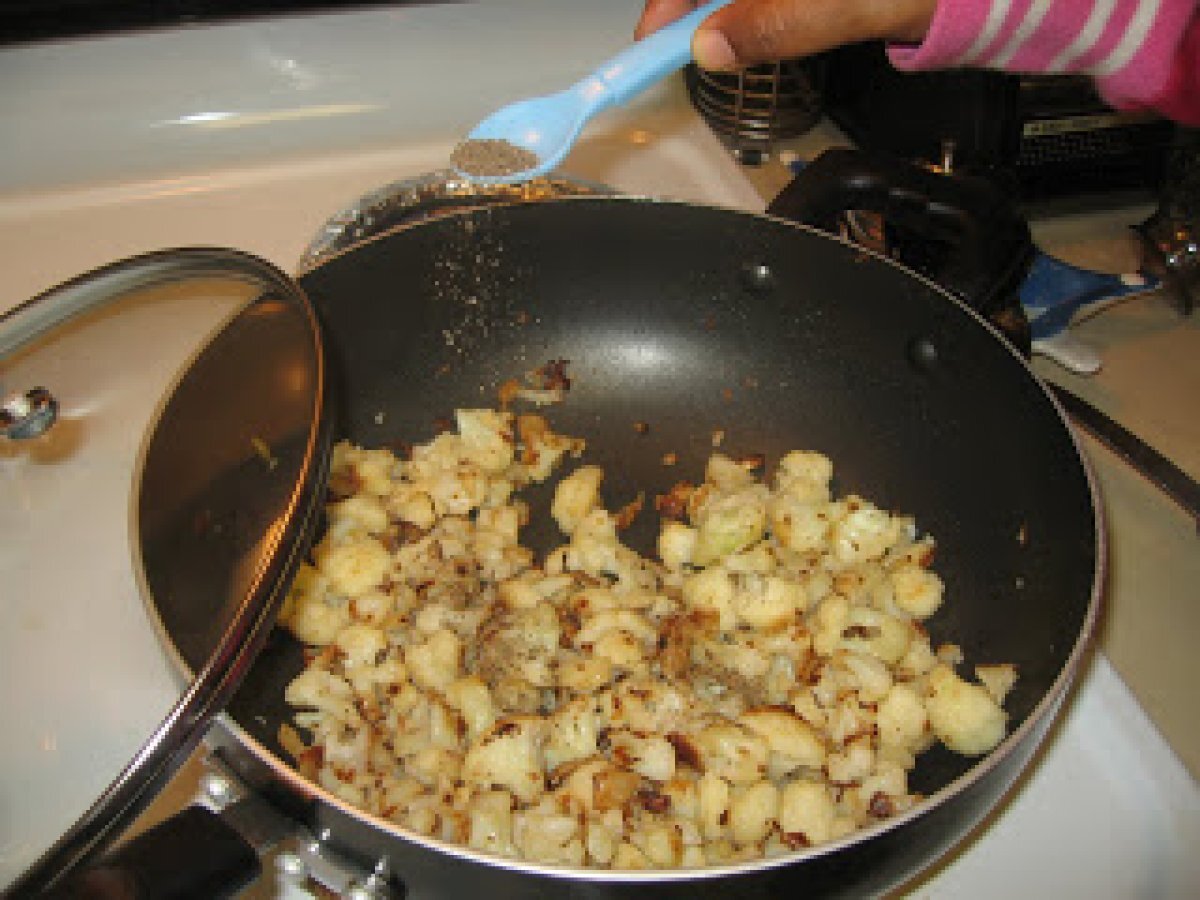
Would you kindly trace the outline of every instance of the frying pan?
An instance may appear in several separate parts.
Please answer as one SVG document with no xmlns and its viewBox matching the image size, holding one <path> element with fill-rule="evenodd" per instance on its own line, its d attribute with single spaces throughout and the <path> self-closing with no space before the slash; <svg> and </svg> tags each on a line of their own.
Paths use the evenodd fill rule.
<svg viewBox="0 0 1200 900">
<path fill-rule="evenodd" d="M 631 198 L 576 198 L 478 208 L 374 236 L 320 264 L 299 279 L 322 323 L 337 434 L 368 446 L 427 440 L 455 407 L 494 405 L 499 384 L 553 359 L 568 359 L 572 386 L 566 400 L 546 413 L 556 431 L 587 438 L 585 461 L 605 467 L 608 508 L 701 476 L 716 428 L 724 432 L 723 453 L 765 455 L 768 467 L 789 449 L 816 449 L 834 460 L 836 493 L 855 492 L 915 516 L 919 530 L 934 535 L 948 602 L 927 625 L 934 643 L 957 642 L 971 662 L 1014 662 L 1020 677 L 1008 698 L 1009 736 L 983 760 L 970 760 L 936 747 L 921 758 L 909 783 L 928 798 L 914 810 L 834 843 L 767 860 L 702 870 L 629 873 L 560 868 L 502 860 L 420 836 L 351 808 L 297 775 L 277 742 L 278 726 L 291 720 L 283 689 L 304 665 L 300 645 L 280 629 L 270 634 L 212 738 L 233 770 L 335 850 L 387 872 L 408 896 L 599 897 L 686 897 L 698 890 L 744 897 L 868 895 L 893 889 L 951 848 L 996 804 L 1027 764 L 1068 691 L 1097 622 L 1103 549 L 1095 488 L 1061 411 L 1009 341 L 952 294 L 911 270 L 817 230 L 770 216 Z M 186 590 L 158 591 L 150 577 L 151 598 L 163 628 L 185 666 L 199 672 L 211 651 L 201 594 Z M 168 524 L 142 536 L 149 568 L 162 547 L 183 570 L 199 565 Z M 653 550 L 654 515 L 645 513 L 624 538 L 643 553 Z M 522 540 L 544 552 L 557 540 L 536 515 Z"/>
</svg>

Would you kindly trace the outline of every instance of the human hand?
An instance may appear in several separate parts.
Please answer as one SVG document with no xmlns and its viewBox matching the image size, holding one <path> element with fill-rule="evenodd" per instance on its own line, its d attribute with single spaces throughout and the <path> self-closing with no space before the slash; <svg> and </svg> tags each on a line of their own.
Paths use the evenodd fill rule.
<svg viewBox="0 0 1200 900">
<path fill-rule="evenodd" d="M 693 56 L 701 67 L 712 70 L 730 70 L 754 64 L 810 55 L 848 43 L 877 39 L 915 43 L 923 40 L 938 0 L 736 0 L 709 17 L 697 31 L 693 41 Z M 644 37 L 700 5 L 701 0 L 648 0 L 634 34 L 638 38 Z"/>
</svg>

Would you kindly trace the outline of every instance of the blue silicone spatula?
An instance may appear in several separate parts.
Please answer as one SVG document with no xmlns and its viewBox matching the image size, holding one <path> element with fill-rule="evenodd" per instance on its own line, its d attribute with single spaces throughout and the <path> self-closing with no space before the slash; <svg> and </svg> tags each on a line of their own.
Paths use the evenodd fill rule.
<svg viewBox="0 0 1200 900">
<path fill-rule="evenodd" d="M 537 162 L 527 168 L 495 174 L 464 170 L 457 151 L 452 162 L 461 175 L 472 180 L 487 183 L 514 183 L 545 175 L 561 164 L 587 122 L 598 113 L 627 101 L 682 67 L 691 60 L 691 42 L 696 29 L 712 13 L 730 0 L 714 0 L 628 47 L 601 65 L 589 76 L 560 92 L 521 100 L 501 108 L 478 124 L 468 135 L 467 142 L 502 141 L 519 151 L 528 151 Z"/>
</svg>

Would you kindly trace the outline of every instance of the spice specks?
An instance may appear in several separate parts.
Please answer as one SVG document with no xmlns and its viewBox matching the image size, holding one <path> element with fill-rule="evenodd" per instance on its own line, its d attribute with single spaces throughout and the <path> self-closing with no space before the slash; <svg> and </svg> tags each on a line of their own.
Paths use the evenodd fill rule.
<svg viewBox="0 0 1200 900">
<path fill-rule="evenodd" d="M 535 168 L 539 163 L 539 158 L 533 152 L 502 139 L 471 139 L 459 143 L 451 152 L 451 163 L 456 170 L 469 176 L 498 177 L 514 175 Z"/>
</svg>

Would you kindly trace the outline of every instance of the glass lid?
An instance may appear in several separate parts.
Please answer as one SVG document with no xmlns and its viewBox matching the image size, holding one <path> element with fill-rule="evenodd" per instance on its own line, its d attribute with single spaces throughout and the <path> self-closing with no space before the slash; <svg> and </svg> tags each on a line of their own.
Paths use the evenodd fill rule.
<svg viewBox="0 0 1200 900">
<path fill-rule="evenodd" d="M 150 254 L 105 267 L 40 296 L 0 318 L 0 473 L 5 487 L 0 505 L 0 616 L 0 705 L 5 711 L 0 750 L 0 889 L 35 890 L 102 849 L 126 827 L 189 754 L 244 674 L 270 626 L 319 501 L 329 442 L 322 353 L 313 310 L 295 282 L 263 260 L 230 250 L 190 249 Z"/>
</svg>

